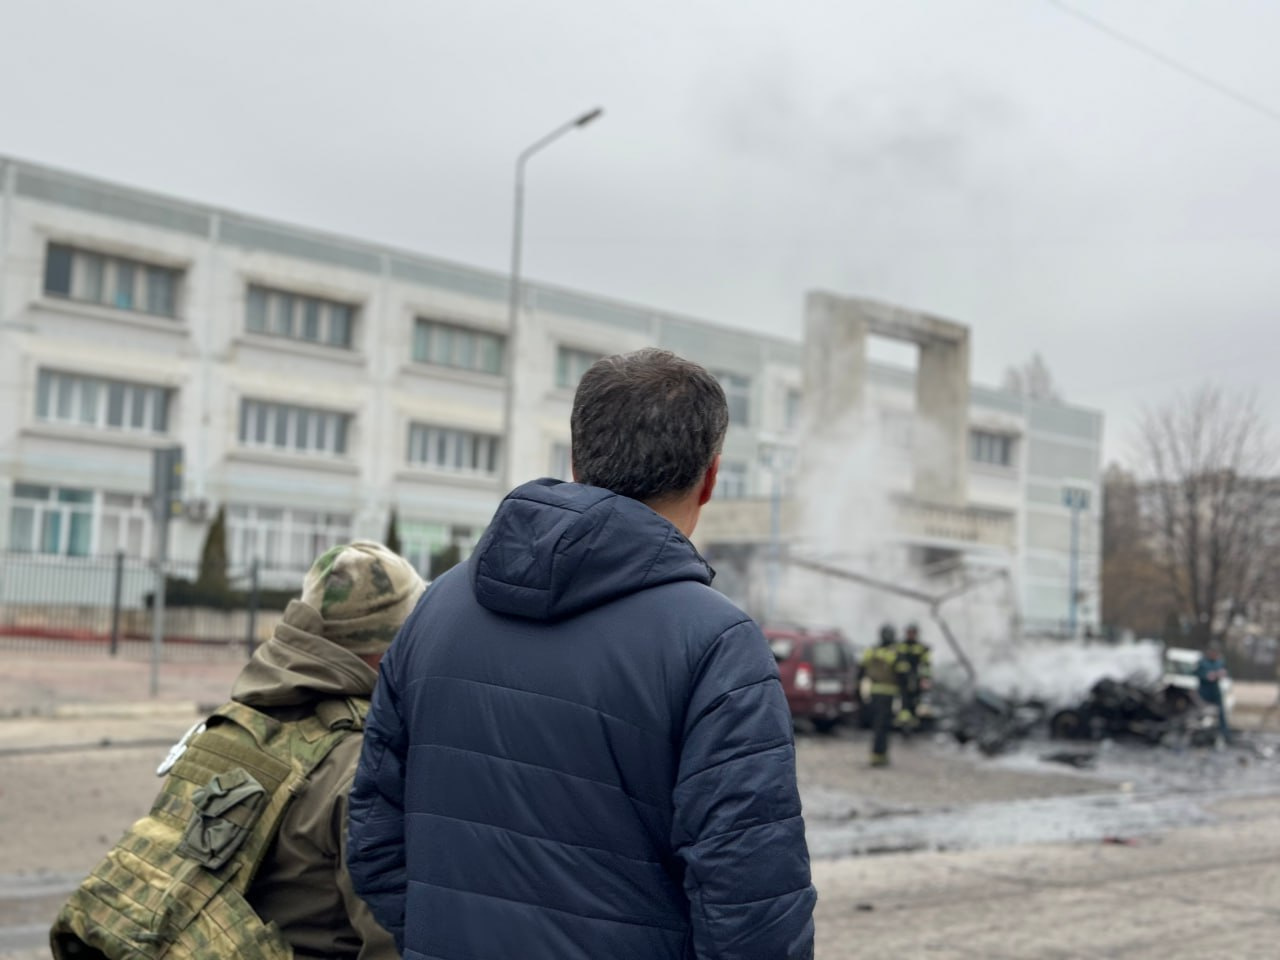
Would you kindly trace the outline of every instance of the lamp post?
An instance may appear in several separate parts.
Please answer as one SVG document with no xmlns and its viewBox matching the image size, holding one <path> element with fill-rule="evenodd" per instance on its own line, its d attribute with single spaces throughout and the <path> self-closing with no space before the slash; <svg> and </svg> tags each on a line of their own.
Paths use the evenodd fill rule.
<svg viewBox="0 0 1280 960">
<path fill-rule="evenodd" d="M 509 298 L 507 342 L 507 387 L 504 409 L 503 493 L 509 492 L 514 483 L 514 427 L 516 396 L 516 378 L 520 365 L 520 347 L 519 312 L 521 304 L 521 270 L 525 167 L 529 159 L 542 149 L 572 130 L 584 127 L 602 115 L 603 108 L 595 108 L 556 128 L 523 150 L 517 157 L 515 171 L 514 215 Z"/>
<path fill-rule="evenodd" d="M 795 454 L 795 447 L 777 440 L 770 440 L 761 444 L 759 454 L 761 465 L 769 471 L 771 476 L 770 505 L 770 534 L 766 582 L 766 624 L 773 622 L 777 611 L 777 595 L 781 571 L 781 522 L 782 482 L 785 474 L 791 470 Z"/>
<path fill-rule="evenodd" d="M 1063 487 L 1063 503 L 1071 512 L 1070 557 L 1069 592 L 1069 636 L 1074 640 L 1077 630 L 1079 589 L 1078 584 L 1079 550 L 1079 518 L 1082 511 L 1089 507 L 1089 492 L 1081 487 Z"/>
</svg>

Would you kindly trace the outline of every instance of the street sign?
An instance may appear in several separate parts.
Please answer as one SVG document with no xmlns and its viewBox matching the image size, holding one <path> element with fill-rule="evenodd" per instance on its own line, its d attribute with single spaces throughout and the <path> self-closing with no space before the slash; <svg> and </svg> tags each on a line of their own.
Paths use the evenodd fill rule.
<svg viewBox="0 0 1280 960">
<path fill-rule="evenodd" d="M 1064 487 L 1062 493 L 1062 501 L 1064 506 L 1070 509 L 1077 510 L 1081 510 L 1088 509 L 1089 503 L 1089 492 L 1085 489 L 1073 487 Z"/>
<path fill-rule="evenodd" d="M 181 446 L 159 448 L 153 451 L 152 509 L 156 520 L 164 524 L 168 519 L 181 515 L 182 505 L 183 473 L 183 450 Z"/>
</svg>

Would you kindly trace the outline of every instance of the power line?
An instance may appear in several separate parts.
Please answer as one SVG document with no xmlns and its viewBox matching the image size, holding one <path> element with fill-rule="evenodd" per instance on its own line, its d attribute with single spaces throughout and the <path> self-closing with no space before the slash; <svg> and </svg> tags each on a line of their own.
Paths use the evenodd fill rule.
<svg viewBox="0 0 1280 960">
<path fill-rule="evenodd" d="M 1046 0 L 1046 2 L 1063 13 L 1105 34 L 1114 40 L 1139 52 L 1190 79 L 1195 81 L 1274 122 L 1280 122 L 1280 111 L 1239 91 L 1234 89 L 1158 50 L 1059 0 Z"/>
</svg>

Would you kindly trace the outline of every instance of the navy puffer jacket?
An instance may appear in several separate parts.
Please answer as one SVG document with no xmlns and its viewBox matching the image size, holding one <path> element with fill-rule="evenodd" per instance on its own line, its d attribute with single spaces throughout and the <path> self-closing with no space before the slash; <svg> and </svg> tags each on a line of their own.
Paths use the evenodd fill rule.
<svg viewBox="0 0 1280 960">
<path fill-rule="evenodd" d="M 796 782 L 791 721 L 773 658 L 757 625 L 709 585 L 713 573 L 672 524 L 642 504 L 601 489 L 545 480 L 521 486 L 504 501 L 471 560 L 434 582 L 384 658 L 350 802 L 349 863 L 355 887 L 409 958 L 440 960 L 659 960 L 663 958 L 810 958 L 813 950 L 813 891 Z"/>
</svg>

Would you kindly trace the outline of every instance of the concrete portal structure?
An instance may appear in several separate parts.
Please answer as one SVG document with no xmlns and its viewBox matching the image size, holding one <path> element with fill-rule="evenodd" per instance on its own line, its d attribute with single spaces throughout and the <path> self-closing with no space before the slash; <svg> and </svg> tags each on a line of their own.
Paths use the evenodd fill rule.
<svg viewBox="0 0 1280 960">
<path fill-rule="evenodd" d="M 856 619 L 924 615 L 925 609 L 898 609 L 884 597 L 850 597 L 847 584 L 833 590 L 826 575 L 785 563 L 780 554 L 826 561 L 830 565 L 936 595 L 955 588 L 975 574 L 988 576 L 992 567 L 1017 575 L 1017 509 L 1010 503 L 971 500 L 968 471 L 972 445 L 968 328 L 959 323 L 881 302 L 812 291 L 806 301 L 802 392 L 808 405 L 795 441 L 799 456 L 786 501 L 750 512 L 743 505 L 710 505 L 699 537 L 744 585 L 780 599 L 765 606 L 780 619 L 817 627 L 824 618 Z M 904 378 L 868 362 L 868 346 L 872 336 L 908 343 L 918 350 L 917 370 Z M 754 552 L 741 541 L 754 533 L 760 542 Z"/>
<path fill-rule="evenodd" d="M 858 425 L 866 406 L 868 337 L 875 336 L 912 343 L 919 348 L 919 366 L 915 386 L 915 421 L 925 431 L 927 442 L 914 444 L 912 492 L 921 502 L 963 507 L 967 493 L 969 374 L 969 330 L 961 324 L 886 304 L 813 291 L 807 296 L 805 322 L 805 395 L 818 401 L 808 424 L 809 438 L 819 442 L 838 442 L 854 439 L 847 434 Z"/>
</svg>

